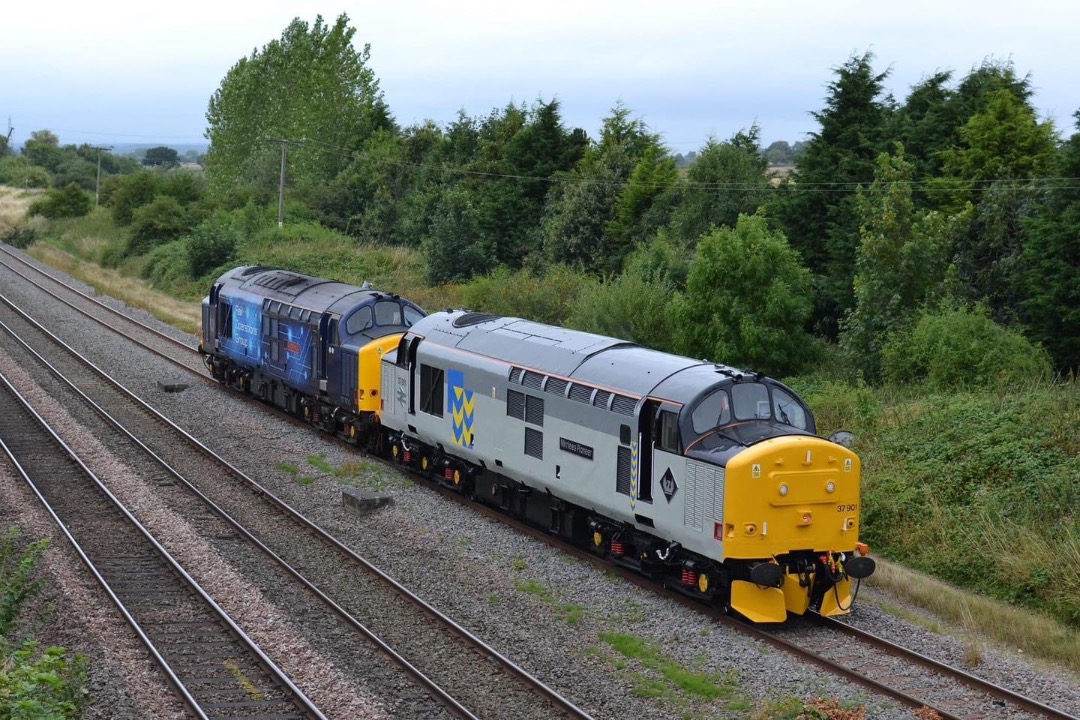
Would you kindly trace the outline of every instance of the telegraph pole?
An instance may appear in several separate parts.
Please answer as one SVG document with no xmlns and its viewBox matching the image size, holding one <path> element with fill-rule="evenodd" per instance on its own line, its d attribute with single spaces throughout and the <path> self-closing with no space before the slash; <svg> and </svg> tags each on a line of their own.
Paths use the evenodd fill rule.
<svg viewBox="0 0 1080 720">
<path fill-rule="evenodd" d="M 95 207 L 99 206 L 100 177 L 101 175 L 101 154 L 102 150 L 109 151 L 113 150 L 113 146 L 101 147 L 99 146 L 95 148 L 98 152 L 97 163 L 97 176 L 95 192 Z"/>
<path fill-rule="evenodd" d="M 266 138 L 265 140 L 270 143 L 278 143 L 281 147 L 281 167 L 279 185 L 279 201 L 278 224 L 279 229 L 283 229 L 284 211 L 284 192 L 287 154 L 286 145 L 294 145 L 303 146 L 303 141 L 294 141 L 282 139 L 274 139 Z"/>
</svg>

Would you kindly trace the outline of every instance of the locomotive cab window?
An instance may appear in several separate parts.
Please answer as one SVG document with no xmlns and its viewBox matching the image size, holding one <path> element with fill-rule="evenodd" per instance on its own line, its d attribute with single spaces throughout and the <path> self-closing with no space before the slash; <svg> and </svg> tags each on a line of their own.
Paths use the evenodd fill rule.
<svg viewBox="0 0 1080 720">
<path fill-rule="evenodd" d="M 800 403 L 788 393 L 778 388 L 771 388 L 773 401 L 773 409 L 776 419 L 783 423 L 802 430 L 808 429 L 806 413 Z"/>
<path fill-rule="evenodd" d="M 406 327 L 410 327 L 425 316 L 424 314 L 416 308 L 407 304 L 403 306 L 404 319 Z"/>
<path fill-rule="evenodd" d="M 372 307 L 366 306 L 360 308 L 347 318 L 346 323 L 346 332 L 351 335 L 359 333 L 373 326 Z"/>
<path fill-rule="evenodd" d="M 694 432 L 700 435 L 713 429 L 727 424 L 732 420 L 731 404 L 726 391 L 722 389 L 718 389 L 702 400 L 694 410 L 691 416 L 692 424 Z"/>
<path fill-rule="evenodd" d="M 376 324 L 381 326 L 392 325 L 402 325 L 401 307 L 399 303 L 394 301 L 380 301 L 375 304 L 375 318 Z"/>
<path fill-rule="evenodd" d="M 421 411 L 439 417 L 443 417 L 443 369 L 421 364 L 420 369 Z"/>
<path fill-rule="evenodd" d="M 232 305 L 223 301 L 218 304 L 219 317 L 218 328 L 219 336 L 227 339 L 232 338 L 233 333 L 232 320 Z"/>
<path fill-rule="evenodd" d="M 737 383 L 732 388 L 732 396 L 734 404 L 734 415 L 739 420 L 767 420 L 771 418 L 771 407 L 767 388 L 764 384 L 753 382 L 755 383 Z"/>
<path fill-rule="evenodd" d="M 659 413 L 658 423 L 659 427 L 658 440 L 658 448 L 666 452 L 679 453 L 679 440 L 678 417 L 676 413 L 664 410 Z"/>
</svg>

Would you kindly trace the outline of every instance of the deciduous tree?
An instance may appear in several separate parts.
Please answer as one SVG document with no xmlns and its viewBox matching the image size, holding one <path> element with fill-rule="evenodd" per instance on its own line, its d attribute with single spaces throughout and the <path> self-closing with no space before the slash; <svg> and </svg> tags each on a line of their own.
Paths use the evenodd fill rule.
<svg viewBox="0 0 1080 720">
<path fill-rule="evenodd" d="M 906 159 L 903 146 L 898 144 L 894 155 L 883 154 L 879 157 L 874 181 L 867 190 L 857 192 L 857 204 L 860 220 L 860 245 L 857 255 L 854 285 L 856 304 L 844 319 L 841 342 L 853 365 L 863 371 L 868 379 L 876 379 L 879 373 L 881 349 L 889 334 L 906 326 L 919 306 L 942 285 L 954 245 L 957 220 L 935 212 L 918 212 L 914 206 L 911 181 L 915 171 L 914 165 Z"/>
<path fill-rule="evenodd" d="M 789 246 L 782 233 L 769 230 L 765 216 L 760 214 L 739 217 L 735 228 L 720 228 L 701 237 L 690 271 L 686 291 L 678 300 L 674 309 L 677 348 L 684 354 L 780 376 L 798 372 L 814 355 L 814 342 L 805 328 L 813 309 L 811 274 L 801 263 L 798 253 Z"/>
<path fill-rule="evenodd" d="M 393 125 L 374 73 L 368 66 L 370 48 L 367 44 L 358 52 L 352 45 L 355 32 L 344 13 L 330 26 L 319 15 L 312 25 L 295 18 L 280 37 L 233 65 L 210 100 L 207 114 L 209 147 L 207 166 L 214 188 L 224 189 L 236 183 L 265 178 L 281 148 L 266 141 L 282 139 L 304 143 L 292 147 L 288 170 L 292 181 L 317 183 L 332 180 L 348 163 L 350 157 L 375 130 Z"/>
</svg>

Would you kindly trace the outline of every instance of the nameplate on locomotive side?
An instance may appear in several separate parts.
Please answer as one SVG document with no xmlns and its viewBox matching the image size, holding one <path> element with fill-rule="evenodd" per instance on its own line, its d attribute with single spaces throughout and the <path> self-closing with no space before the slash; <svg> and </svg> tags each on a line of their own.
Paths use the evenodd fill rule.
<svg viewBox="0 0 1080 720">
<path fill-rule="evenodd" d="M 577 455 L 591 461 L 593 460 L 594 452 L 593 448 L 589 446 L 564 438 L 560 437 L 559 445 L 561 450 Z"/>
</svg>

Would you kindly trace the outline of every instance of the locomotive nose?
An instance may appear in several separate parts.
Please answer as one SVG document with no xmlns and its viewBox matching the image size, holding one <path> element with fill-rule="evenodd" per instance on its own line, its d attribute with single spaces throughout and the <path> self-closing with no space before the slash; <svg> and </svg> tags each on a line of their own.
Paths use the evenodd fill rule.
<svg viewBox="0 0 1080 720">
<path fill-rule="evenodd" d="M 725 556 L 750 560 L 770 558 L 793 551 L 823 551 L 854 548 L 858 538 L 860 467 L 858 457 L 846 448 L 820 438 L 807 436 L 790 436 L 763 441 L 739 454 L 727 464 L 725 482 Z"/>
</svg>

